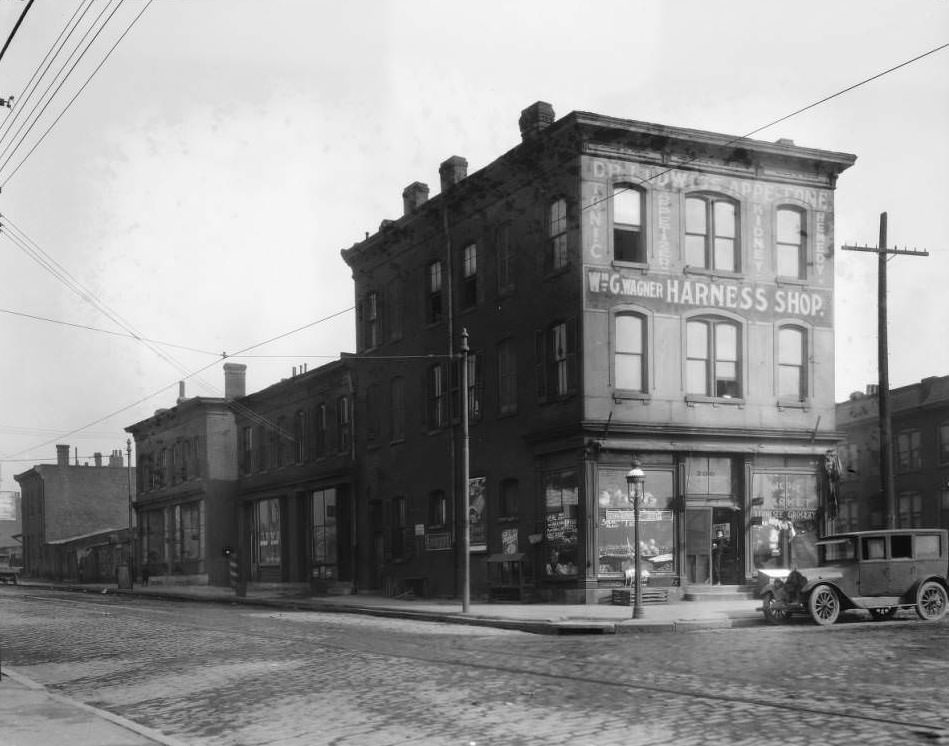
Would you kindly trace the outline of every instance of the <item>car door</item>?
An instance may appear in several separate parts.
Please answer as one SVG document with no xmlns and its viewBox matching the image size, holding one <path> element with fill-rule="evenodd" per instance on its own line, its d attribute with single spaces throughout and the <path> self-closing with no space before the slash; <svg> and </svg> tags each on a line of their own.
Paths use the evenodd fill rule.
<svg viewBox="0 0 949 746">
<path fill-rule="evenodd" d="M 863 536 L 860 543 L 859 576 L 858 595 L 862 597 L 887 595 L 890 580 L 889 575 L 889 563 L 886 551 L 886 536 Z"/>
<path fill-rule="evenodd" d="M 912 533 L 890 534 L 889 539 L 890 545 L 889 549 L 890 565 L 887 589 L 886 594 L 890 596 L 902 596 L 912 587 L 916 579 L 916 563 L 914 558 Z"/>
</svg>

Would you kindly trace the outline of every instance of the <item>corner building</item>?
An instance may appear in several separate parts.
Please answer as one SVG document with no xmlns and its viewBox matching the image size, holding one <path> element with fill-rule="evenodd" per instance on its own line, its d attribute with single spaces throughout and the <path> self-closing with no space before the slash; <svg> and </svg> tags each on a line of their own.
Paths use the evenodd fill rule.
<svg viewBox="0 0 949 746">
<path fill-rule="evenodd" d="M 354 273 L 362 387 L 357 407 L 358 498 L 367 517 L 359 541 L 365 586 L 446 595 L 459 593 L 463 564 L 459 552 L 464 519 L 471 527 L 471 592 L 477 598 L 513 589 L 521 598 L 594 603 L 628 579 L 634 559 L 633 512 L 625 475 L 635 457 L 646 471 L 639 546 L 651 586 L 743 585 L 762 567 L 785 565 L 807 556 L 825 524 L 824 456 L 835 447 L 833 285 L 833 199 L 837 176 L 856 161 L 852 155 L 575 112 L 556 121 L 550 105 L 539 101 L 520 114 L 521 144 L 471 176 L 464 159 L 454 155 L 440 166 L 441 194 L 429 199 L 427 186 L 416 181 L 403 192 L 404 215 L 342 253 Z M 469 412 L 470 515 L 461 516 L 464 459 L 460 413 L 463 400 Z M 463 330 L 468 334 L 467 391 L 461 392 L 460 348 Z M 726 540 L 719 554 L 712 546 L 719 530 Z"/>
</svg>

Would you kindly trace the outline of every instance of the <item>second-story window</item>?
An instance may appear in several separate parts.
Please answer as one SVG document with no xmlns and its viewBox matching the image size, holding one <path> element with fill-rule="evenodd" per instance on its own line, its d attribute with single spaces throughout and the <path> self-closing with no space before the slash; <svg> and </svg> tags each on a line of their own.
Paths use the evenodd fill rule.
<svg viewBox="0 0 949 746">
<path fill-rule="evenodd" d="M 803 329 L 792 326 L 780 327 L 778 334 L 778 396 L 782 399 L 798 401 L 803 401 L 807 395 L 807 371 L 805 363 L 807 358 L 806 345 L 806 334 Z"/>
<path fill-rule="evenodd" d="M 462 301 L 465 308 L 473 307 L 477 304 L 478 294 L 478 253 L 476 244 L 470 244 L 464 247 L 463 258 L 463 270 Z"/>
<path fill-rule="evenodd" d="M 435 527 L 441 528 L 447 526 L 448 522 L 448 503 L 444 491 L 438 490 L 429 493 L 428 518 L 428 526 Z"/>
<path fill-rule="evenodd" d="M 739 250 L 737 208 L 734 202 L 725 198 L 712 195 L 689 196 L 686 200 L 686 218 L 685 259 L 687 266 L 729 272 L 739 272 Z"/>
<path fill-rule="evenodd" d="M 901 471 L 906 471 L 917 470 L 921 468 L 921 434 L 919 430 L 907 430 L 898 432 L 896 454 L 897 468 Z"/>
<path fill-rule="evenodd" d="M 622 313 L 615 316 L 615 352 L 614 365 L 615 389 L 637 392 L 644 392 L 646 379 L 645 372 L 645 320 L 640 314 Z"/>
<path fill-rule="evenodd" d="M 568 261 L 567 240 L 567 204 L 565 198 L 559 198 L 551 203 L 548 210 L 549 267 L 554 271 L 566 266 Z"/>
<path fill-rule="evenodd" d="M 253 427 L 247 426 L 242 429 L 241 467 L 242 474 L 251 474 L 253 457 Z"/>
<path fill-rule="evenodd" d="M 806 275 L 806 250 L 804 220 L 804 213 L 798 208 L 778 208 L 776 215 L 776 275 L 783 277 L 804 279 Z"/>
<path fill-rule="evenodd" d="M 327 408 L 325 403 L 321 403 L 316 406 L 314 413 L 314 450 L 317 457 L 325 456 L 327 445 Z"/>
<path fill-rule="evenodd" d="M 481 418 L 483 388 L 481 356 L 476 352 L 470 352 L 467 358 L 467 382 L 468 390 L 467 394 L 468 414 L 471 421 L 477 421 Z"/>
<path fill-rule="evenodd" d="M 256 466 L 258 471 L 264 471 L 269 468 L 268 454 L 267 431 L 264 425 L 258 425 L 257 430 L 256 448 L 257 452 L 257 461 Z"/>
<path fill-rule="evenodd" d="M 498 382 L 498 410 L 500 414 L 511 414 L 517 411 L 517 377 L 516 350 L 513 338 L 508 338 L 498 343 L 497 350 Z"/>
<path fill-rule="evenodd" d="M 428 264 L 426 270 L 426 286 L 427 290 L 426 303 L 426 320 L 430 323 L 434 323 L 441 320 L 443 311 L 442 300 L 442 265 L 440 261 L 436 261 Z"/>
<path fill-rule="evenodd" d="M 294 422 L 294 430 L 295 462 L 299 464 L 305 461 L 307 452 L 306 445 L 307 428 L 306 413 L 302 410 L 298 410 L 295 415 Z"/>
<path fill-rule="evenodd" d="M 536 343 L 535 356 L 537 392 L 539 400 L 544 401 L 565 397 L 575 392 L 577 385 L 576 360 L 577 348 L 575 319 L 554 323 L 545 330 L 536 332 Z"/>
<path fill-rule="evenodd" d="M 348 397 L 342 396 L 337 399 L 337 447 L 340 452 L 345 452 L 349 450 L 351 439 L 350 414 L 350 403 Z"/>
<path fill-rule="evenodd" d="M 643 193 L 638 189 L 630 186 L 617 184 L 614 188 L 613 197 L 613 252 L 615 260 L 642 263 L 646 261 L 643 218 Z"/>
<path fill-rule="evenodd" d="M 510 240 L 510 228 L 507 224 L 498 227 L 495 236 L 497 279 L 498 293 L 506 294 L 512 291 L 515 285 L 514 260 Z"/>
<path fill-rule="evenodd" d="M 690 320 L 686 326 L 687 338 L 686 386 L 688 394 L 725 398 L 737 398 L 741 397 L 740 373 L 740 350 L 739 327 L 733 322 L 712 318 Z"/>
<path fill-rule="evenodd" d="M 391 405 L 390 409 L 391 417 L 391 440 L 395 442 L 401 441 L 405 439 L 405 394 L 404 379 L 400 377 L 392 379 L 390 391 L 391 395 Z"/>
<path fill-rule="evenodd" d="M 429 367 L 426 384 L 427 406 L 427 424 L 430 429 L 437 429 L 448 423 L 445 367 L 439 363 Z"/>
</svg>

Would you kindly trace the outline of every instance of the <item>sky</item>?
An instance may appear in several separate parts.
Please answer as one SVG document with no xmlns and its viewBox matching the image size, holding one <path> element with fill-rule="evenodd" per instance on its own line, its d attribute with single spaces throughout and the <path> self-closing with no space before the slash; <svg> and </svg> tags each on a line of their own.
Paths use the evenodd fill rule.
<svg viewBox="0 0 949 746">
<path fill-rule="evenodd" d="M 55 443 L 70 444 L 82 463 L 127 446 L 124 428 L 174 404 L 182 378 L 188 395 L 222 396 L 224 352 L 246 366 L 249 393 L 290 376 L 294 367 L 315 367 L 354 349 L 353 286 L 340 252 L 402 213 L 401 189 L 419 180 L 438 193 L 438 165 L 452 155 L 464 156 L 471 174 L 519 143 L 519 112 L 539 99 L 551 103 L 558 118 L 574 110 L 739 136 L 949 42 L 949 0 L 763 3 L 758 0 L 507 1 L 359 0 L 333 4 L 306 0 L 51 0 L 34 3 L 0 62 L 0 98 L 15 95 L 14 108 L 0 110 L 0 487 L 18 489 L 12 475 L 55 457 Z M 949 54 L 947 47 L 755 134 L 761 140 L 793 139 L 797 145 L 858 155 L 856 164 L 840 176 L 836 196 L 836 400 L 877 381 L 877 256 L 839 249 L 844 244 L 878 244 L 880 212 L 888 213 L 888 245 L 930 251 L 929 257 L 900 256 L 888 263 L 889 375 L 893 388 L 949 372 L 947 281 L 949 277 Z M 33 94 L 41 114 L 33 126 L 22 97 L 70 20 L 89 8 L 63 49 L 68 51 L 107 20 L 86 53 L 57 77 L 61 56 Z M 24 0 L 0 0 L 0 33 L 5 40 L 25 5 Z"/>
</svg>

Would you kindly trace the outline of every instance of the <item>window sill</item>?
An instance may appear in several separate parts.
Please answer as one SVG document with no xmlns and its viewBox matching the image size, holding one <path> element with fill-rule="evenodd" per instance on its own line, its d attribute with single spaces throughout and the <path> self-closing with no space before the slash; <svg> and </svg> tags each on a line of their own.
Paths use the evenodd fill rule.
<svg viewBox="0 0 949 746">
<path fill-rule="evenodd" d="M 685 396 L 686 403 L 690 406 L 694 406 L 697 404 L 710 404 L 713 406 L 730 406 L 745 407 L 745 400 L 742 398 L 716 397 L 690 394 Z"/>
<path fill-rule="evenodd" d="M 406 442 L 404 437 L 400 437 L 402 438 L 395 439 L 390 441 L 389 443 L 389 447 L 398 445 L 403 444 Z"/>
<path fill-rule="evenodd" d="M 740 272 L 725 271 L 687 265 L 683 269 L 683 273 L 687 275 L 696 275 L 710 278 L 711 279 L 724 279 L 739 280 L 744 279 L 744 274 Z"/>
<path fill-rule="evenodd" d="M 809 284 L 807 279 L 797 278 L 792 277 L 779 276 L 774 279 L 778 286 L 792 286 L 803 287 Z"/>
<path fill-rule="evenodd" d="M 647 404 L 651 402 L 651 395 L 645 392 L 642 392 L 630 390 L 614 390 L 613 397 L 613 402 L 628 401 L 638 401 L 643 404 Z"/>
<path fill-rule="evenodd" d="M 777 406 L 778 410 L 791 409 L 795 409 L 807 411 L 810 410 L 811 406 L 809 401 L 793 400 L 779 400 L 777 402 Z"/>
<path fill-rule="evenodd" d="M 554 279 L 567 274 L 571 268 L 571 263 L 568 261 L 567 263 L 558 268 L 546 270 L 542 280 L 546 281 Z"/>
<path fill-rule="evenodd" d="M 649 266 L 647 262 L 640 262 L 629 260 L 618 259 L 614 258 L 611 265 L 615 268 L 620 268 L 629 270 L 638 271 L 643 274 L 649 273 Z"/>
</svg>

